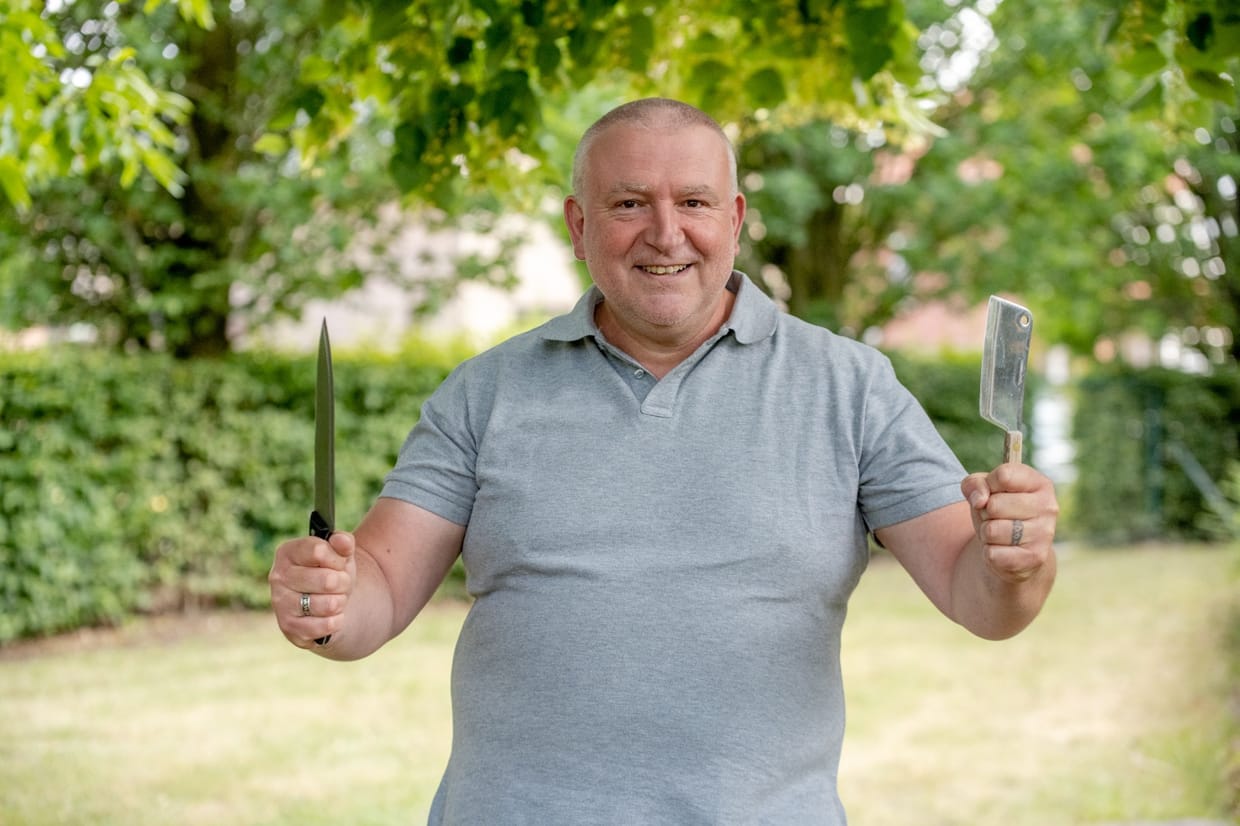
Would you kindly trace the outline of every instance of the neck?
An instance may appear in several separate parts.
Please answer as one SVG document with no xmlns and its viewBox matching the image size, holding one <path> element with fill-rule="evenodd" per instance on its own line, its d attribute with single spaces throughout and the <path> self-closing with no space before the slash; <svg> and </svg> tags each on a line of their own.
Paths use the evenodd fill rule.
<svg viewBox="0 0 1240 826">
<path fill-rule="evenodd" d="M 719 309 L 701 328 L 689 334 L 656 330 L 651 333 L 631 331 L 617 321 L 614 315 L 609 311 L 605 300 L 596 307 L 595 319 L 599 329 L 609 342 L 630 356 L 651 374 L 660 379 L 691 355 L 706 341 L 719 330 L 730 316 L 735 300 L 735 294 L 726 289 Z"/>
</svg>

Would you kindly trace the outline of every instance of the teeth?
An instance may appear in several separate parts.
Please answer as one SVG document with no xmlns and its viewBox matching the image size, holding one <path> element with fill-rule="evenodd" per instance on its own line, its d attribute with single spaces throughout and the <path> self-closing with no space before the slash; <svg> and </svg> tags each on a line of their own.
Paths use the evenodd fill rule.
<svg viewBox="0 0 1240 826">
<path fill-rule="evenodd" d="M 649 273 L 657 275 L 668 275 L 676 273 L 686 269 L 689 265 L 676 265 L 674 266 L 644 266 L 641 268 Z"/>
</svg>

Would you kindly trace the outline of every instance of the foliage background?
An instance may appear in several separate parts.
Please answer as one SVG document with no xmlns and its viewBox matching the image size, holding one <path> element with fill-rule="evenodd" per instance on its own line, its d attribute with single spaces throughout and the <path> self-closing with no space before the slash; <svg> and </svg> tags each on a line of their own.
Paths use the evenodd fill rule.
<svg viewBox="0 0 1240 826">
<path fill-rule="evenodd" d="M 0 611 L 0 643 L 92 624 L 114 624 L 134 614 L 230 606 L 264 607 L 269 600 L 265 578 L 276 542 L 304 532 L 312 495 L 313 365 L 311 358 L 262 352 L 187 362 L 156 354 L 117 355 L 90 349 L 63 348 L 38 355 L 0 356 Z M 1171 371 L 1113 371 L 1084 382 L 1077 425 L 1080 477 L 1070 495 L 1075 518 L 1064 530 L 1114 541 L 1172 535 L 1204 538 L 1206 503 L 1171 456 L 1147 441 L 1149 399 L 1158 398 L 1166 431 L 1191 449 L 1217 478 L 1223 478 L 1229 461 L 1240 462 L 1240 383 L 1229 373 L 1205 381 Z M 354 525 L 376 495 L 426 397 L 442 381 L 455 357 L 429 361 L 406 354 L 355 353 L 336 356 L 338 521 Z M 895 371 L 919 400 L 969 471 L 994 466 L 1002 438 L 976 415 L 977 357 L 944 355 L 931 361 L 893 352 Z M 1159 508 L 1148 507 L 1156 478 Z M 1026 440 L 1029 455 L 1038 437 L 1035 431 Z"/>
<path fill-rule="evenodd" d="M 622 3 L 609 0 L 308 0 L 155 0 L 105 3 L 13 0 L 0 19 L 0 39 L 11 48 L 0 91 L 0 327 L 81 325 L 107 347 L 168 352 L 183 358 L 228 352 L 241 330 L 300 313 L 310 299 L 344 296 L 370 274 L 389 277 L 433 305 L 434 291 L 405 278 L 386 248 L 380 206 L 400 203 L 410 221 L 457 221 L 516 212 L 541 219 L 563 191 L 575 137 L 586 124 L 619 101 L 650 93 L 679 97 L 706 108 L 734 131 L 755 216 L 746 237 L 745 266 L 775 291 L 787 285 L 793 313 L 861 336 L 912 300 L 1018 290 L 1043 320 L 1043 333 L 1083 354 L 1134 329 L 1235 360 L 1240 342 L 1219 333 L 1240 323 L 1240 260 L 1236 207 L 1240 15 L 1228 0 L 1152 0 L 1082 4 L 1058 0 L 802 0 Z M 508 283 L 502 255 L 469 275 Z"/>
<path fill-rule="evenodd" d="M 276 541 L 305 532 L 312 497 L 313 365 L 310 359 L 259 354 L 188 363 L 153 354 L 118 357 L 93 351 L 62 350 L 37 358 L 0 359 L 0 566 L 0 641 L 92 624 L 116 622 L 133 613 L 227 605 L 261 606 L 269 601 L 265 579 Z M 337 369 L 338 519 L 351 524 L 361 517 L 388 472 L 424 398 L 445 376 L 445 368 L 390 358 L 343 359 Z"/>
<path fill-rule="evenodd" d="M 1240 498 L 1230 498 L 1222 488 L 1216 491 L 1223 501 L 1212 503 L 1210 494 L 1199 487 L 1186 463 L 1196 463 L 1217 488 L 1240 468 L 1240 371 L 1231 366 L 1204 377 L 1166 369 L 1137 370 L 1113 366 L 1093 372 L 1077 384 L 1073 428 L 1077 451 L 1076 463 L 1079 475 L 1072 492 L 1073 528 L 1099 541 L 1126 542 L 1169 536 L 1196 538 L 1240 538 L 1240 532 L 1222 523 L 1228 508 L 1240 516 Z"/>
<path fill-rule="evenodd" d="M 461 280 L 512 283 L 502 257 L 457 268 L 444 284 L 404 280 L 384 244 L 393 231 L 381 208 L 399 205 L 402 219 L 494 229 L 505 212 L 541 217 L 562 192 L 576 134 L 615 102 L 647 93 L 677 96 L 709 109 L 736 135 L 750 207 L 741 264 L 799 315 L 863 339 L 909 307 L 946 298 L 964 306 L 992 292 L 1017 292 L 1038 314 L 1041 343 L 1114 360 L 1130 335 L 1188 350 L 1209 378 L 1113 369 L 1086 380 L 1078 393 L 1078 484 L 1063 492 L 1078 531 L 1129 539 L 1163 532 L 1207 535 L 1201 493 L 1160 446 L 1173 431 L 1227 491 L 1237 490 L 1235 365 L 1240 349 L 1240 116 L 1234 79 L 1240 74 L 1240 13 L 1226 0 L 1071 3 L 1064 0 L 802 0 L 620 3 L 607 0 L 457 0 L 45 2 L 14 0 L 0 12 L 0 42 L 11 56 L 0 72 L 0 328 L 87 332 L 100 349 L 3 356 L 0 371 L 0 640 L 149 611 L 205 604 L 261 604 L 269 543 L 305 530 L 298 517 L 308 496 L 309 372 L 296 357 L 236 352 L 237 331 L 300 314 L 311 300 L 343 297 L 369 277 L 389 276 L 431 308 Z M 442 367 L 362 356 L 340 373 L 341 521 L 363 510 Z M 950 357 L 938 367 L 896 355 L 896 366 L 971 470 L 992 465 L 994 434 L 975 417 L 976 363 Z M 1160 416 L 1147 415 L 1151 393 L 1163 400 Z"/>
<path fill-rule="evenodd" d="M 0 642 L 87 625 L 117 622 L 134 613 L 226 606 L 266 606 L 268 599 L 265 577 L 276 542 L 304 532 L 312 498 L 313 364 L 308 357 L 256 353 L 189 363 L 154 354 L 117 356 L 90 350 L 64 349 L 32 357 L 0 357 L 0 537 Z M 354 525 L 374 498 L 424 400 L 446 374 L 446 367 L 409 358 L 359 354 L 336 358 L 338 521 Z M 974 414 L 978 361 L 926 362 L 895 356 L 896 370 L 921 399 L 967 467 L 989 467 L 1000 444 L 994 429 Z"/>
</svg>

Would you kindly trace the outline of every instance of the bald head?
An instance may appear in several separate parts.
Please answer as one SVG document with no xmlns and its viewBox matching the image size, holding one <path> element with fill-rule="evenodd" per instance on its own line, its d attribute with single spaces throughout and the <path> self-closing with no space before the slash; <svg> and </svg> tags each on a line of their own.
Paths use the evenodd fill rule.
<svg viewBox="0 0 1240 826">
<path fill-rule="evenodd" d="M 715 132 L 726 147 L 732 189 L 729 195 L 733 196 L 738 192 L 737 175 L 737 161 L 734 148 L 720 125 L 711 117 L 697 108 L 679 101 L 665 98 L 646 98 L 624 104 L 608 112 L 585 131 L 574 154 L 572 177 L 573 192 L 579 195 L 583 193 L 590 151 L 597 137 L 616 125 L 634 126 L 654 130 L 674 131 L 693 126 L 704 126 Z"/>
</svg>

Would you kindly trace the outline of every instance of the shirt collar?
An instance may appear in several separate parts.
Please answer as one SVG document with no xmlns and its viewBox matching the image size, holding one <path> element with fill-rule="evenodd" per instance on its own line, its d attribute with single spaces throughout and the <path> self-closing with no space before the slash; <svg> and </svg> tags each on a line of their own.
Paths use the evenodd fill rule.
<svg viewBox="0 0 1240 826">
<path fill-rule="evenodd" d="M 728 283 L 728 288 L 735 291 L 736 297 L 730 317 L 724 324 L 721 332 L 731 332 L 740 344 L 756 343 L 774 334 L 780 312 L 774 302 L 753 283 L 747 275 L 734 269 Z M 569 313 L 552 319 L 542 327 L 541 337 L 548 340 L 569 342 L 596 336 L 599 332 L 594 320 L 596 306 L 604 299 L 597 286 L 591 286 Z"/>
</svg>

